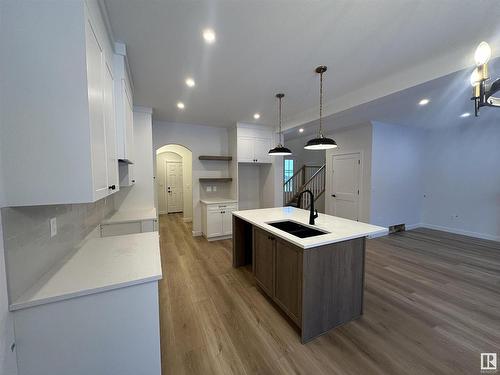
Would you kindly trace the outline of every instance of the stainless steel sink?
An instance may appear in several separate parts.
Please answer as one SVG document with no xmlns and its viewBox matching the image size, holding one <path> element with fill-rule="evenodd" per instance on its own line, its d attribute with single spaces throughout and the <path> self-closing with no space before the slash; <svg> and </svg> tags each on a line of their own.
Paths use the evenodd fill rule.
<svg viewBox="0 0 500 375">
<path fill-rule="evenodd" d="M 329 232 L 309 227 L 296 222 L 287 220 L 288 221 L 271 222 L 267 224 L 284 231 L 290 234 L 302 238 L 306 238 L 326 234 L 330 233 Z"/>
</svg>

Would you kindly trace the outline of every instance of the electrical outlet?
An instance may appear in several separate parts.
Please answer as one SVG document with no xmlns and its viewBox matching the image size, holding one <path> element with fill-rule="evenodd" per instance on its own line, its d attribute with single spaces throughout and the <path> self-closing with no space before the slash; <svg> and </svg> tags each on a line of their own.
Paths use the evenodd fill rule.
<svg viewBox="0 0 500 375">
<path fill-rule="evenodd" d="M 212 191 L 212 187 L 211 186 L 207 186 L 206 189 L 207 192 L 211 192 Z"/>
<path fill-rule="evenodd" d="M 51 238 L 57 235 L 57 222 L 56 217 L 54 217 L 50 219 L 50 234 Z"/>
<path fill-rule="evenodd" d="M 217 190 L 217 186 L 213 186 L 212 189 L 213 192 L 216 192 Z"/>
</svg>

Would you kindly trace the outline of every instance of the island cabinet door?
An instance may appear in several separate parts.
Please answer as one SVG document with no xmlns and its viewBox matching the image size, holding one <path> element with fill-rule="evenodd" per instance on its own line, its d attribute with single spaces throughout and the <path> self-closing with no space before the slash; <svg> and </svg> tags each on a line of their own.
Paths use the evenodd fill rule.
<svg viewBox="0 0 500 375">
<path fill-rule="evenodd" d="M 254 227 L 253 232 L 253 270 L 256 281 L 259 286 L 272 298 L 274 294 L 274 246 L 275 242 L 270 234 L 264 231 Z"/>
<path fill-rule="evenodd" d="M 275 262 L 275 293 L 274 297 L 275 301 L 287 314 L 296 324 L 300 326 L 301 315 L 302 285 L 302 250 L 294 245 L 280 239 L 276 239 Z"/>
</svg>

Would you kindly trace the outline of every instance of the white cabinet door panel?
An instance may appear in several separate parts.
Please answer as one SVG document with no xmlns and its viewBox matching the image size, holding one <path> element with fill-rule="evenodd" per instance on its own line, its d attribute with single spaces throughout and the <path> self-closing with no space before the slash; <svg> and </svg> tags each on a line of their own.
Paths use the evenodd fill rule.
<svg viewBox="0 0 500 375">
<path fill-rule="evenodd" d="M 94 199 L 98 200 L 104 197 L 108 194 L 106 163 L 106 155 L 105 132 L 103 104 L 104 106 L 103 93 L 103 56 L 102 49 L 89 21 L 86 26 L 87 49 L 86 47 L 87 59 L 87 70 L 90 126 L 91 134 L 92 168 L 94 195 Z"/>
<path fill-rule="evenodd" d="M 114 82 L 111 70 L 106 63 L 104 78 L 104 114 L 106 134 L 106 143 L 107 165 L 108 186 L 110 189 L 109 193 L 113 193 L 119 190 L 118 171 L 118 162 L 116 154 L 116 127 L 115 116 L 114 93 Z"/>
<path fill-rule="evenodd" d="M 254 138 L 252 137 L 238 137 L 237 141 L 238 157 L 238 162 L 254 162 Z"/>
<path fill-rule="evenodd" d="M 223 235 L 231 235 L 232 233 L 232 215 L 233 209 L 228 208 L 223 211 L 222 217 L 223 225 L 222 224 L 223 230 Z"/>
<path fill-rule="evenodd" d="M 133 122 L 133 104 L 132 97 L 127 88 L 125 80 L 123 80 L 123 93 L 125 113 L 125 158 L 133 162 L 134 156 L 134 145 Z"/>
<path fill-rule="evenodd" d="M 270 163 L 272 162 L 271 158 L 268 154 L 269 151 L 271 147 L 271 142 L 269 138 L 255 138 L 254 141 L 254 157 L 257 163 Z"/>
<path fill-rule="evenodd" d="M 206 232 L 207 237 L 211 237 L 220 236 L 223 234 L 223 226 L 222 215 L 220 210 L 207 210 L 207 234 Z"/>
</svg>

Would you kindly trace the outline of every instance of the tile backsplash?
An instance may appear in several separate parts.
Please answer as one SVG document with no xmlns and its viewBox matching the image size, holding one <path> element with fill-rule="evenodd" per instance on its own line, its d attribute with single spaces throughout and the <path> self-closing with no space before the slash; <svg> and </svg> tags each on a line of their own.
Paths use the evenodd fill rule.
<svg viewBox="0 0 500 375">
<path fill-rule="evenodd" d="M 77 248 L 105 217 L 109 216 L 114 210 L 113 198 L 105 198 L 94 203 L 82 204 L 20 207 L 6 207 L 1 209 L 8 292 L 10 304 L 18 298 L 57 263 Z M 57 218 L 57 235 L 50 237 L 50 220 L 53 216 Z"/>
</svg>

